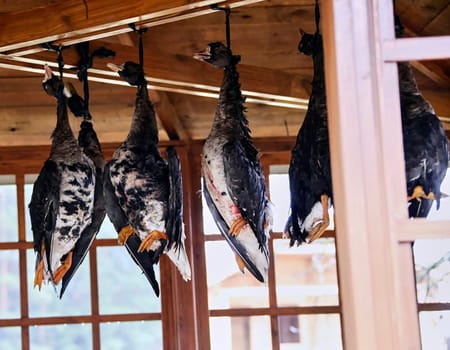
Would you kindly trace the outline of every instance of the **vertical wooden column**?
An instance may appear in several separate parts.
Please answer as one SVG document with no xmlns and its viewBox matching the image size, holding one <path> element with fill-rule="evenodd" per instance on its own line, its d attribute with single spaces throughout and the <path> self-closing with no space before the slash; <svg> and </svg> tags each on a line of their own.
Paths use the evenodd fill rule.
<svg viewBox="0 0 450 350">
<path fill-rule="evenodd" d="M 187 161 L 189 174 L 188 178 L 190 183 L 188 187 L 190 191 L 188 207 L 189 211 L 185 214 L 189 214 L 190 236 L 192 269 L 192 283 L 194 299 L 194 310 L 196 321 L 195 327 L 196 341 L 196 350 L 210 350 L 209 310 L 208 303 L 207 277 L 206 270 L 205 241 L 203 229 L 201 193 L 201 155 L 203 143 L 199 142 L 193 142 L 188 146 Z"/>
<path fill-rule="evenodd" d="M 339 237 L 337 241 L 344 341 L 347 349 L 363 349 L 367 350 L 419 348 L 420 343 L 410 342 L 407 348 L 399 336 L 403 316 L 397 297 L 400 293 L 399 255 L 398 244 L 394 232 L 395 225 L 386 202 L 391 187 L 386 184 L 388 171 L 383 152 L 383 126 L 380 121 L 385 111 L 381 103 L 382 87 L 379 80 L 380 61 L 380 39 L 374 25 L 376 19 L 373 9 L 374 0 L 357 1 L 345 0 L 336 1 L 326 0 L 321 3 L 321 18 L 323 31 L 329 119 L 330 141 L 336 223 L 339 228 Z M 396 148 L 390 150 L 395 155 L 402 154 L 398 142 Z M 401 139 L 401 132 L 393 136 Z"/>
<path fill-rule="evenodd" d="M 20 311 L 21 319 L 29 319 L 28 294 L 27 267 L 26 248 L 19 249 L 19 262 L 20 284 Z M 26 243 L 25 211 L 25 201 L 24 188 L 25 182 L 23 173 L 16 174 L 16 178 L 18 221 L 19 242 Z M 29 326 L 25 324 L 21 326 L 22 338 L 22 350 L 30 350 Z M 23 247 L 25 247 L 24 243 Z"/>
<path fill-rule="evenodd" d="M 201 350 L 209 348 L 209 329 L 208 306 L 203 300 L 207 300 L 206 276 L 201 208 L 200 183 L 200 164 L 199 157 L 201 150 L 201 143 L 195 143 L 191 146 L 190 144 L 177 147 L 177 152 L 180 158 L 183 181 L 183 195 L 184 217 L 186 239 L 185 243 L 192 274 L 191 281 L 184 281 L 175 266 L 174 266 L 165 255 L 160 261 L 161 281 L 162 315 L 164 346 L 165 350 Z"/>
</svg>

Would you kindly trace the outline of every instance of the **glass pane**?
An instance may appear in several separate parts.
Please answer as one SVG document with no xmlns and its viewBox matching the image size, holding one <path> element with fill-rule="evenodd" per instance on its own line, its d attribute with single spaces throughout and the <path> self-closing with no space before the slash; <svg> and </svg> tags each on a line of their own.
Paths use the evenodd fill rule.
<svg viewBox="0 0 450 350">
<path fill-rule="evenodd" d="M 156 297 L 151 286 L 139 267 L 132 259 L 124 247 L 97 247 L 99 290 L 99 307 L 102 314 L 138 313 L 157 312 L 161 312 L 161 307 L 160 298 Z M 159 265 L 155 265 L 155 271 L 157 280 L 159 281 Z"/>
<path fill-rule="evenodd" d="M 81 349 L 85 350 L 92 349 L 92 328 L 90 324 L 62 324 L 64 325 L 41 326 L 36 326 L 30 327 L 30 350 L 37 350 L 60 349 L 69 350 L 77 350 Z"/>
<path fill-rule="evenodd" d="M 274 259 L 277 296 L 278 306 L 308 306 L 331 305 L 338 305 L 338 291 L 335 250 L 334 238 L 328 238 L 326 239 L 319 239 L 310 244 L 302 245 L 298 247 L 289 247 L 289 240 L 278 239 L 273 240 L 275 256 Z"/>
<path fill-rule="evenodd" d="M 234 254 L 231 249 L 225 241 L 214 241 L 205 243 L 206 262 L 208 290 L 208 300 L 210 309 L 236 308 L 261 307 L 268 307 L 268 287 L 254 278 L 252 274 L 247 271 L 242 274 L 237 265 Z"/>
<path fill-rule="evenodd" d="M 110 218 L 106 215 L 104 220 L 96 237 L 101 239 L 108 238 L 112 238 L 117 239 L 118 235 L 113 225 L 109 219 Z"/>
<path fill-rule="evenodd" d="M 26 235 L 26 240 L 32 242 L 33 240 L 33 233 L 31 227 L 31 221 L 29 211 L 29 202 L 30 204 L 33 188 L 33 184 L 28 183 L 28 181 L 32 179 L 29 179 L 27 175 L 25 179 L 26 183 L 24 187 L 24 193 L 25 201 L 24 199 L 25 207 L 25 213 Z"/>
<path fill-rule="evenodd" d="M 272 345 L 270 323 L 270 318 L 267 316 L 254 316 L 250 317 L 210 317 L 210 334 L 211 350 L 272 350 Z"/>
<path fill-rule="evenodd" d="M 317 315 L 297 315 L 281 316 L 278 318 L 279 324 L 280 346 L 280 350 L 320 350 L 324 349 L 331 350 L 335 350 L 342 349 L 341 333 L 340 326 L 340 320 L 339 315 L 333 314 L 319 314 Z M 326 336 L 323 335 L 325 330 Z"/>
<path fill-rule="evenodd" d="M 433 240 L 419 240 L 415 241 L 413 250 L 415 263 L 418 302 L 422 303 L 439 302 L 450 302 L 450 239 L 437 239 Z"/>
<path fill-rule="evenodd" d="M 220 232 L 216 224 L 208 207 L 204 197 L 203 192 L 201 197 L 202 199 L 202 208 L 203 226 L 203 230 L 205 234 L 220 234 Z"/>
<path fill-rule="evenodd" d="M 450 197 L 446 197 L 442 199 L 441 197 L 439 211 L 437 208 L 436 202 L 434 202 L 430 211 L 426 219 L 435 221 L 440 220 L 450 220 Z M 447 169 L 447 173 L 445 178 L 441 185 L 441 192 L 446 194 L 447 196 L 450 195 L 450 168 Z"/>
<path fill-rule="evenodd" d="M 15 181 L 15 176 L 11 175 L 0 175 L 0 242 L 5 242 L 18 241 L 18 224 L 17 201 L 17 197 Z"/>
<path fill-rule="evenodd" d="M 446 350 L 450 349 L 450 311 L 434 311 L 432 312 L 419 312 L 419 318 L 421 335 L 422 345 L 422 350 Z"/>
<path fill-rule="evenodd" d="M 65 316 L 72 315 L 85 315 L 91 313 L 91 297 L 90 286 L 89 263 L 89 253 L 74 275 L 67 288 L 62 299 L 59 299 L 59 292 L 50 284 L 44 284 L 39 292 L 38 287 L 34 288 L 35 263 L 35 254 L 33 250 L 27 250 L 27 273 L 28 283 L 29 313 L 31 317 Z"/>
<path fill-rule="evenodd" d="M 0 327 L 0 349 L 5 350 L 16 350 L 21 348 L 21 331 L 20 327 Z"/>
<path fill-rule="evenodd" d="M 273 214 L 274 218 L 273 227 L 273 232 L 283 232 L 285 225 L 290 213 L 290 198 L 289 177 L 287 173 L 288 169 L 288 166 L 282 168 L 271 166 L 269 170 L 278 172 L 269 174 L 270 199 L 274 205 L 273 208 Z M 334 211 L 332 207 L 329 211 L 330 223 L 327 229 L 330 230 L 334 229 Z M 279 172 L 283 170 L 286 171 L 285 173 Z"/>
<path fill-rule="evenodd" d="M 16 318 L 20 318 L 20 290 L 19 267 L 19 254 L 17 250 L 0 250 L 0 291 L 1 295 L 0 300 L 0 319 Z M 3 349 L 1 345 L 0 349 Z"/>
<path fill-rule="evenodd" d="M 100 323 L 100 332 L 101 348 L 111 350 L 134 349 L 163 349 L 162 336 L 162 321 L 142 321 L 138 322 L 126 322 Z"/>
</svg>

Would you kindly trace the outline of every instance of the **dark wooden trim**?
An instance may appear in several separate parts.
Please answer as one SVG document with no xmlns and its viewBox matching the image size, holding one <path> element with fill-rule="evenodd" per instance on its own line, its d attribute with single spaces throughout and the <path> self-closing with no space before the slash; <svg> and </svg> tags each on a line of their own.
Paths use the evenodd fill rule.
<svg viewBox="0 0 450 350">
<path fill-rule="evenodd" d="M 418 306 L 418 310 L 419 312 L 426 311 L 435 311 L 450 310 L 450 303 L 419 303 Z"/>
<path fill-rule="evenodd" d="M 99 305 L 98 280 L 97 257 L 97 252 L 96 248 L 91 248 L 89 254 L 90 273 L 91 295 L 91 312 L 93 316 L 99 316 Z M 92 322 L 92 336 L 93 340 L 92 342 L 94 350 L 101 350 L 100 329 L 99 322 L 94 319 Z"/>
<path fill-rule="evenodd" d="M 205 243 L 205 236 L 203 232 L 202 207 L 200 191 L 201 191 L 201 173 L 200 168 L 201 164 L 199 155 L 201 155 L 202 143 L 196 143 L 190 145 L 188 150 L 190 175 L 189 178 L 190 185 L 188 186 L 191 192 L 191 196 L 189 196 L 189 206 L 191 214 L 189 220 L 191 230 L 190 241 L 192 248 L 191 257 L 192 255 L 192 281 L 194 297 L 194 309 L 196 320 L 196 336 L 197 350 L 209 350 L 210 346 L 209 317 L 207 279 L 206 270 Z"/>
<path fill-rule="evenodd" d="M 211 309 L 209 313 L 211 317 L 231 317 L 254 316 L 264 316 L 268 315 L 272 316 L 287 315 L 299 315 L 322 314 L 330 314 L 334 313 L 339 314 L 341 310 L 340 306 L 336 305 L 337 306 L 311 306 L 299 307 L 257 308 L 250 308 L 228 309 Z"/>
<path fill-rule="evenodd" d="M 73 316 L 51 317 L 46 317 L 11 319 L 0 319 L 0 327 L 19 326 L 48 325 L 63 324 L 89 323 L 96 322 L 98 323 L 103 322 L 116 322 L 143 321 L 141 320 L 150 321 L 156 321 L 161 320 L 161 314 L 157 313 L 137 313 L 135 314 L 119 314 L 97 315 L 81 315 Z"/>
</svg>

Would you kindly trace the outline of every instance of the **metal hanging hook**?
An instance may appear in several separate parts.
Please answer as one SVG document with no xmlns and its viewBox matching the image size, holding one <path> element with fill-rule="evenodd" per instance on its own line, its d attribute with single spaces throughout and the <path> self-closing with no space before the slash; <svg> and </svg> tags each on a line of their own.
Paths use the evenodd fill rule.
<svg viewBox="0 0 450 350">
<path fill-rule="evenodd" d="M 230 35 L 230 22 L 229 18 L 231 13 L 231 11 L 229 7 L 220 7 L 216 4 L 212 4 L 214 5 L 211 5 L 211 9 L 217 10 L 224 11 L 226 16 L 226 41 L 227 47 L 231 52 Z"/>
</svg>

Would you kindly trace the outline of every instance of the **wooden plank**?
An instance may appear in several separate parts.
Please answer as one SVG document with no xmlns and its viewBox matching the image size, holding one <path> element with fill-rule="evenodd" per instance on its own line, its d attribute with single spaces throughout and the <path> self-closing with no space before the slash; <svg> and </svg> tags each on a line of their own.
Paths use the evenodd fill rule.
<svg viewBox="0 0 450 350">
<path fill-rule="evenodd" d="M 50 5 L 55 1 L 51 0 L 19 0 L 21 1 L 14 0 L 2 0 L 0 9 L 0 13 L 7 13 L 21 11 L 28 10 L 32 8 L 44 7 Z"/>
<path fill-rule="evenodd" d="M 448 36 L 412 38 L 406 38 L 384 41 L 383 44 L 383 58 L 385 62 L 404 61 L 421 60 L 440 59 L 450 57 L 450 35 L 446 35 Z M 420 46 L 420 50 L 416 49 Z"/>
<path fill-rule="evenodd" d="M 178 115 L 167 93 L 151 90 L 149 94 L 159 119 L 170 140 L 185 140 L 189 139 L 189 135 L 182 124 Z"/>
<path fill-rule="evenodd" d="M 185 12 L 199 9 L 218 2 L 230 4 L 235 1 L 224 1 L 205 0 L 201 1 L 175 0 L 162 0 L 146 1 L 132 0 L 125 2 L 118 0 L 89 0 L 87 10 L 83 2 L 58 2 L 46 7 L 34 9 L 17 13 L 0 14 L 0 22 L 2 26 L 0 33 L 0 52 L 6 51 L 72 37 L 79 36 L 78 41 L 91 40 L 89 34 L 104 31 L 111 32 L 112 29 L 122 27 L 126 31 L 132 30 L 126 27 L 129 23 L 144 22 L 179 15 Z M 260 0 L 240 2 L 246 4 Z"/>
<path fill-rule="evenodd" d="M 210 350 L 210 335 L 209 322 L 208 295 L 205 250 L 205 236 L 203 231 L 202 210 L 201 196 L 189 196 L 190 219 L 189 226 L 191 230 L 190 243 L 192 247 L 196 247 L 191 251 L 192 263 L 192 282 L 194 293 L 194 310 L 196 321 L 196 332 L 197 344 L 200 344 L 199 350 Z M 189 163 L 190 169 L 188 169 L 190 176 L 185 180 L 190 182 L 189 186 L 184 180 L 184 182 L 193 193 L 200 193 L 201 189 L 200 181 L 201 175 L 200 168 L 201 166 L 199 156 L 202 148 L 201 143 L 194 143 L 188 149 L 188 155 L 191 160 Z"/>
<path fill-rule="evenodd" d="M 208 64 L 193 59 L 191 55 L 171 54 L 160 52 L 156 49 L 148 49 L 144 56 L 144 70 L 149 79 L 150 84 L 163 83 L 167 85 L 188 85 L 193 88 L 217 91 L 222 81 L 223 71 L 215 68 Z M 273 69 L 240 63 L 238 67 L 243 90 L 244 90 L 303 99 L 309 99 L 309 92 L 297 83 L 301 78 L 277 69 Z M 130 48 L 126 46 L 101 42 L 93 42 L 91 51 L 103 46 L 115 52 L 116 56 L 110 59 L 95 60 L 93 67 L 90 71 L 92 75 L 103 74 L 113 78 L 118 77 L 105 66 L 107 62 L 121 64 L 127 61 L 138 61 L 138 49 L 130 51 Z M 45 51 L 34 54 L 22 59 L 27 66 L 43 66 L 44 62 L 56 68 L 56 56 L 54 52 Z M 77 52 L 71 49 L 64 51 L 64 60 L 68 69 L 77 64 L 79 59 Z M 0 57 L 7 61 L 13 59 L 4 56 Z M 152 47 L 150 41 L 148 47 Z M 206 48 L 207 41 L 204 44 Z M 194 54 L 195 50 L 190 53 Z"/>
<path fill-rule="evenodd" d="M 201 341 L 205 341 L 204 335 L 200 333 L 196 326 L 196 316 L 195 307 L 196 296 L 194 290 L 194 283 L 192 281 L 184 281 L 175 267 L 172 265 L 172 275 L 175 286 L 174 300 L 177 306 L 176 326 L 175 329 L 177 335 L 178 347 L 179 350 L 202 350 Z M 188 147 L 178 147 L 177 151 L 179 155 L 182 168 L 183 186 L 183 201 L 185 230 L 186 238 L 185 245 L 192 272 L 194 268 L 193 240 L 192 238 L 193 234 L 191 217 L 194 215 L 190 204 L 192 198 L 198 198 L 192 187 L 192 168 L 191 161 L 188 154 Z"/>
</svg>

